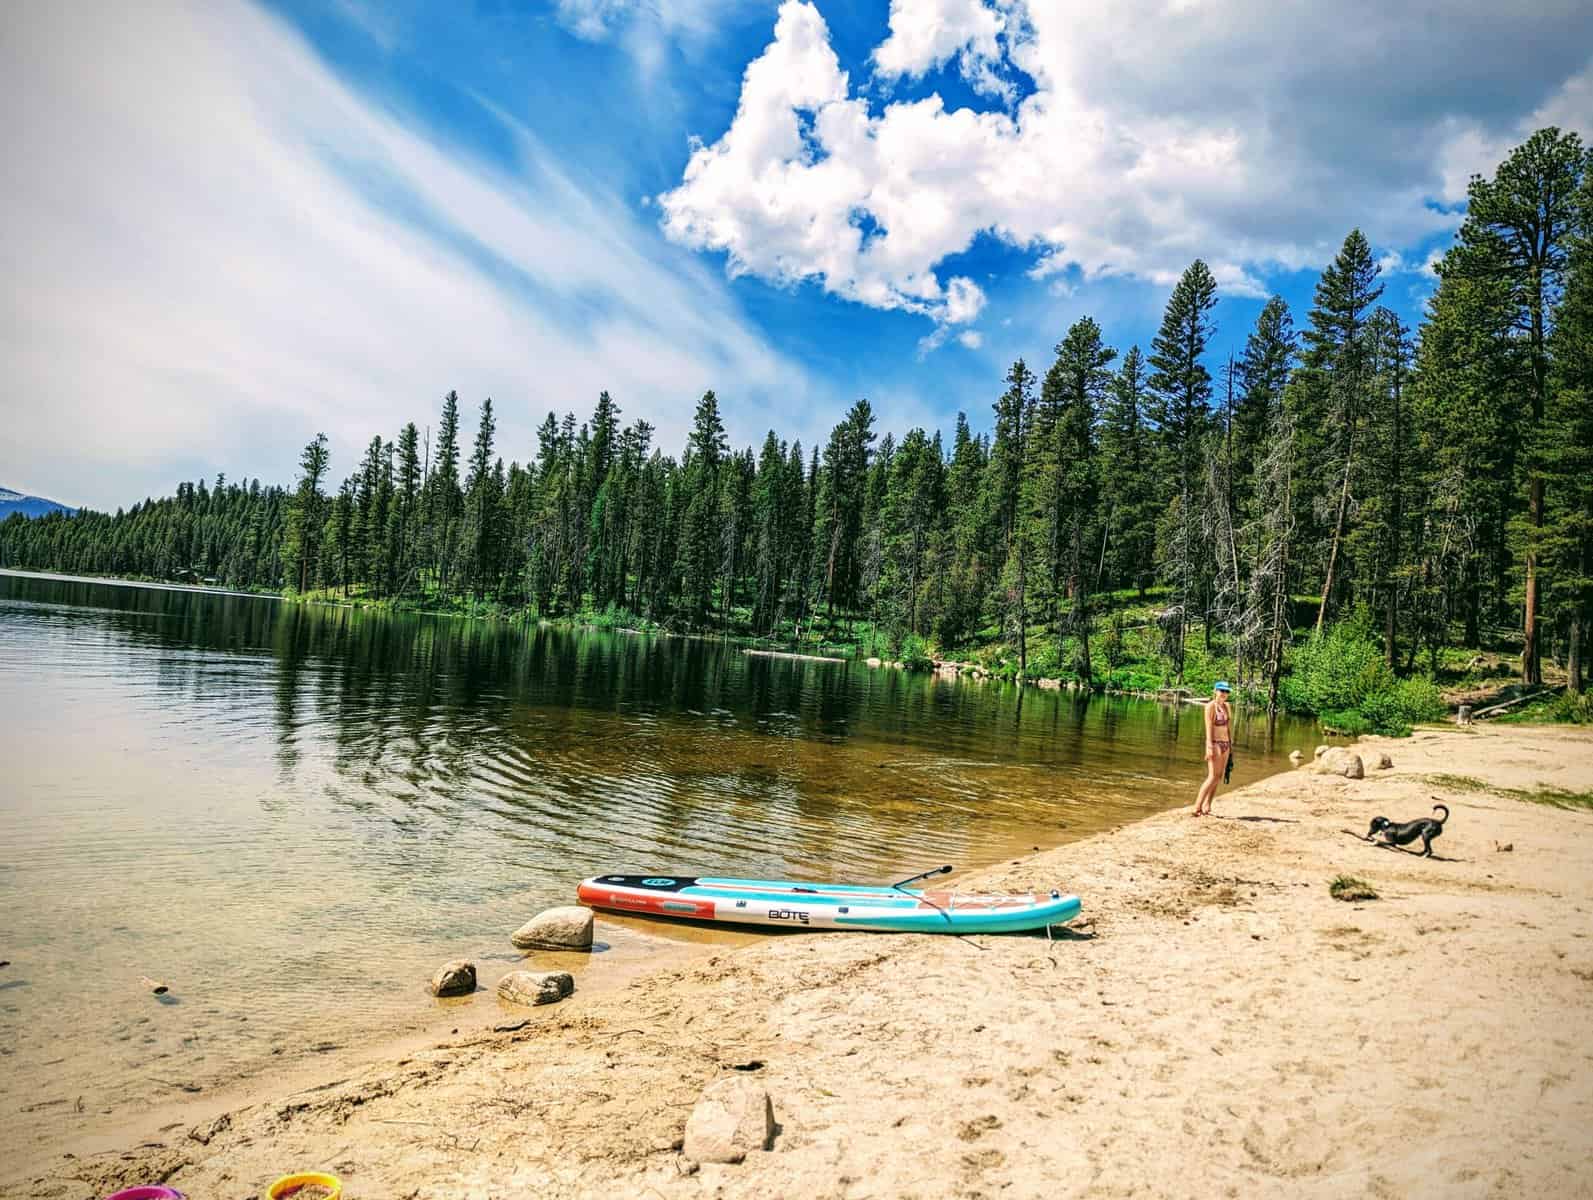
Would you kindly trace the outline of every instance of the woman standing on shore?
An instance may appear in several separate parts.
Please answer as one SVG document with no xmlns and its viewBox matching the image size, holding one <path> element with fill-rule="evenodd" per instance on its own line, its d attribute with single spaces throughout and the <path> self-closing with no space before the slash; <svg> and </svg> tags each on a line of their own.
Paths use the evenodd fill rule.
<svg viewBox="0 0 1593 1200">
<path fill-rule="evenodd" d="M 1210 815 L 1212 802 L 1219 783 L 1223 776 L 1231 750 L 1231 711 L 1228 704 L 1230 685 L 1224 681 L 1217 681 L 1213 686 L 1213 697 L 1205 707 L 1205 760 L 1208 766 L 1208 774 L 1198 793 L 1193 816 Z"/>
</svg>

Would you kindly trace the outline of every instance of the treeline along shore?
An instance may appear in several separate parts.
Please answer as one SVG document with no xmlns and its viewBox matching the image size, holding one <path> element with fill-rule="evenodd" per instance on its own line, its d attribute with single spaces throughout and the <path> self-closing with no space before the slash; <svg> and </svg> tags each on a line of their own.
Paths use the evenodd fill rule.
<svg viewBox="0 0 1593 1200">
<path fill-rule="evenodd" d="M 1238 358 L 1210 363 L 1217 281 L 1199 259 L 1178 280 L 1150 348 L 1119 349 L 1089 316 L 1068 327 L 1043 370 L 1016 360 L 997 393 L 988 434 L 959 414 L 954 431 L 879 432 L 868 401 L 859 400 L 818 447 L 768 433 L 760 447 L 730 448 L 714 392 L 698 399 L 689 439 L 677 459 L 605 391 L 587 420 L 547 415 L 533 461 L 503 462 L 491 399 L 482 402 L 472 447 L 452 392 L 435 427 L 375 435 L 356 470 L 335 486 L 324 435 L 306 445 L 291 489 L 216 478 L 111 514 L 86 511 L 0 524 L 0 566 L 197 581 L 358 602 L 737 633 L 795 645 L 836 642 L 916 665 L 940 656 L 976 659 L 995 673 L 1125 689 L 1204 685 L 1224 674 L 1269 706 L 1332 712 L 1342 727 L 1394 730 L 1442 711 L 1436 683 L 1507 664 L 1525 685 L 1565 684 L 1561 715 L 1585 716 L 1583 642 L 1593 608 L 1593 169 L 1578 136 L 1551 128 L 1534 133 L 1489 176 L 1472 179 L 1463 227 L 1436 267 L 1439 284 L 1415 330 L 1383 304 L 1378 253 L 1356 229 L 1321 276 L 1302 328 L 1279 296 L 1266 303 Z"/>
</svg>

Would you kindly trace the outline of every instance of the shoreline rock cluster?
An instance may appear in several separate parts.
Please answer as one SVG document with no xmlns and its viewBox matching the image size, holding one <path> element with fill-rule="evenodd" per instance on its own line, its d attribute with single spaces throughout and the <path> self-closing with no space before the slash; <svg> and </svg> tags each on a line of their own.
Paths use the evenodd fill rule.
<svg viewBox="0 0 1593 1200">
<path fill-rule="evenodd" d="M 584 906 L 572 905 L 552 908 L 541 912 L 514 932 L 509 940 L 520 950 L 555 950 L 590 951 L 593 946 L 594 913 Z M 530 1005 L 554 1003 L 573 993 L 576 981 L 570 972 L 517 969 L 504 976 L 496 986 L 497 996 L 508 1002 Z M 429 990 L 434 997 L 443 998 L 471 995 L 479 989 L 475 962 L 461 959 L 444 963 L 430 979 Z"/>
</svg>

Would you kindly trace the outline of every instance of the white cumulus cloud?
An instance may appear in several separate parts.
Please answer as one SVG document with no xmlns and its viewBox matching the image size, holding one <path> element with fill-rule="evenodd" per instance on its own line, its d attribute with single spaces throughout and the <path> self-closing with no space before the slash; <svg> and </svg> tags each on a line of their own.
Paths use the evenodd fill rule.
<svg viewBox="0 0 1593 1200">
<path fill-rule="evenodd" d="M 769 45 L 746 67 L 736 114 L 718 139 L 695 144 L 679 186 L 659 197 L 665 232 L 684 246 L 725 253 L 729 270 L 784 284 L 810 281 L 853 302 L 923 314 L 938 324 L 925 345 L 941 345 L 944 327 L 973 320 L 985 297 L 970 281 L 940 278 L 942 264 L 986 234 L 1033 253 L 1030 275 L 1088 280 L 1121 275 L 1169 285 L 1193 258 L 1204 257 L 1226 294 L 1262 295 L 1268 274 L 1324 264 L 1354 224 L 1390 254 L 1414 248 L 1459 221 L 1444 205 L 1472 170 L 1489 170 L 1534 118 L 1587 128 L 1590 80 L 1584 0 L 1547 0 L 1520 11 L 1474 0 L 1447 6 L 1442 22 L 1422 22 L 1375 0 L 1306 8 L 1242 0 L 1173 5 L 1157 0 L 1078 5 L 1052 0 L 892 0 L 888 28 L 869 59 L 882 82 L 926 78 L 953 65 L 977 91 L 999 77 L 1026 80 L 1024 98 L 991 111 L 947 107 L 937 92 L 870 106 L 867 85 L 843 70 L 818 7 L 807 0 L 784 0 Z"/>
<path fill-rule="evenodd" d="M 918 78 L 956 58 L 963 77 L 980 93 L 1010 100 L 1014 97 L 1014 87 L 997 73 L 1003 52 L 998 40 L 1006 29 L 1007 15 L 978 0 L 892 0 L 889 15 L 889 35 L 875 50 L 872 57 L 878 75 L 886 79 L 898 77 Z"/>
</svg>

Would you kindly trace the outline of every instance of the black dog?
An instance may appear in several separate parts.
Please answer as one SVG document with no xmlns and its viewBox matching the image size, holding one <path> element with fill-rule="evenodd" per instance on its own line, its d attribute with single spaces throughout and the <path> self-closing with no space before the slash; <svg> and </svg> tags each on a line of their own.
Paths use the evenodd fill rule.
<svg viewBox="0 0 1593 1200">
<path fill-rule="evenodd" d="M 1443 813 L 1440 818 L 1425 818 L 1398 824 L 1380 816 L 1373 819 L 1367 837 L 1369 841 L 1380 835 L 1385 839 L 1381 844 L 1387 846 L 1407 846 L 1419 837 L 1423 842 L 1423 856 L 1431 856 L 1431 842 L 1441 835 L 1444 823 L 1449 817 L 1448 807 L 1440 803 L 1434 806 L 1434 811 Z"/>
</svg>

